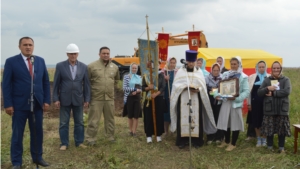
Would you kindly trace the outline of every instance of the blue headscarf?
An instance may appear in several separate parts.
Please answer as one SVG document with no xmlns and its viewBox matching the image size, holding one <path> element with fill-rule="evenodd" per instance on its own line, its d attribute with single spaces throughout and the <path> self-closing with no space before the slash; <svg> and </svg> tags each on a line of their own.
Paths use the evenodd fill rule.
<svg viewBox="0 0 300 169">
<path fill-rule="evenodd" d="M 136 87 L 135 86 L 135 84 L 137 84 L 141 85 L 142 81 L 141 77 L 140 76 L 136 74 L 137 72 L 135 73 L 132 73 L 132 65 L 136 64 L 135 65 L 137 66 L 137 71 L 138 71 L 138 65 L 135 63 L 132 63 L 130 66 L 130 74 L 131 78 L 129 83 L 129 87 L 132 88 Z"/>
<path fill-rule="evenodd" d="M 259 61 L 256 65 L 256 73 L 259 78 L 259 81 L 255 82 L 254 85 L 261 85 L 264 80 L 264 79 L 267 75 L 267 67 L 266 62 L 261 60 L 262 61 Z M 265 65 L 265 70 L 263 74 L 260 73 L 258 69 L 258 64 L 260 63 L 264 63 Z"/>
<path fill-rule="evenodd" d="M 204 77 L 208 76 L 209 74 L 209 72 L 205 69 L 206 65 L 206 60 L 202 58 L 199 58 L 197 61 L 201 60 L 202 61 L 202 65 L 200 69 L 202 70 Z"/>
</svg>

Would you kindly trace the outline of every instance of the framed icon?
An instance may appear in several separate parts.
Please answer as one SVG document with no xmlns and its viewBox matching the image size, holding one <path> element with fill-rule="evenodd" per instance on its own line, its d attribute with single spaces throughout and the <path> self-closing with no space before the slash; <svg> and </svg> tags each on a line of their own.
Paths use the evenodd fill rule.
<svg viewBox="0 0 300 169">
<path fill-rule="evenodd" d="M 235 97 L 239 96 L 239 79 L 237 78 L 232 78 L 228 79 L 222 80 L 219 82 L 219 93 L 220 93 L 222 97 Z"/>
</svg>

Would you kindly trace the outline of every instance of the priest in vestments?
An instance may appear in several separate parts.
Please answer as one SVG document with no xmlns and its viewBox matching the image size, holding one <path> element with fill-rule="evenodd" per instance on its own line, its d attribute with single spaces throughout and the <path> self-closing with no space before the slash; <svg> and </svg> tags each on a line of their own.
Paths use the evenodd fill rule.
<svg viewBox="0 0 300 169">
<path fill-rule="evenodd" d="M 173 82 L 171 97 L 170 109 L 171 123 L 171 131 L 173 132 L 177 131 L 176 145 L 180 148 L 184 148 L 189 142 L 189 104 L 188 106 L 189 99 L 187 87 L 189 86 L 192 106 L 191 125 L 193 126 L 191 130 L 192 144 L 195 148 L 201 147 L 204 143 L 203 137 L 203 133 L 210 134 L 216 133 L 217 129 L 216 127 L 212 110 L 207 92 L 205 79 L 203 73 L 195 67 L 195 62 L 197 58 L 197 51 L 187 50 L 186 53 L 186 57 L 187 65 L 179 69 L 177 73 Z"/>
</svg>

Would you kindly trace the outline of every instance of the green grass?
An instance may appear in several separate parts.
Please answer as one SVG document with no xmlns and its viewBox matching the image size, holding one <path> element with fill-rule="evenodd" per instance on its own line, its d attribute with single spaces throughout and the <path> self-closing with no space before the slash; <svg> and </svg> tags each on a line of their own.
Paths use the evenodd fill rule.
<svg viewBox="0 0 300 169">
<path fill-rule="evenodd" d="M 105 139 L 104 130 L 103 117 L 102 117 L 98 136 L 97 146 L 84 149 L 79 149 L 74 146 L 73 131 L 73 120 L 71 120 L 70 131 L 70 145 L 68 150 L 64 152 L 59 151 L 59 147 L 60 141 L 58 133 L 58 118 L 51 118 L 45 115 L 44 122 L 44 159 L 52 165 L 48 168 L 61 169 L 90 169 L 113 168 L 125 168 L 136 169 L 153 168 L 174 169 L 189 168 L 189 163 L 190 155 L 188 148 L 181 150 L 175 146 L 175 133 L 164 139 L 162 143 L 157 143 L 147 144 L 143 129 L 143 123 L 141 118 L 139 121 L 138 132 L 138 136 L 135 138 L 128 136 L 127 118 L 115 117 L 116 125 L 116 129 L 115 133 L 116 139 L 116 143 L 111 143 Z M 242 132 L 239 137 L 237 144 L 237 148 L 231 152 L 226 152 L 224 149 L 218 148 L 214 145 L 206 145 L 198 149 L 192 149 L 192 163 L 194 168 L 215 169 L 262 169 L 266 168 L 287 169 L 294 168 L 300 161 L 300 148 L 298 148 L 298 154 L 293 154 L 293 149 L 294 137 L 287 137 L 285 147 L 287 154 L 278 154 L 277 151 L 271 152 L 264 148 L 255 148 L 255 141 L 243 141 L 246 137 L 246 132 Z M 300 69 L 285 69 L 283 73 L 291 79 L 292 87 L 292 93 L 290 96 L 291 105 L 290 112 L 290 120 L 291 124 L 300 124 L 300 108 L 299 104 L 300 86 L 300 81 L 298 77 L 300 73 Z M 11 117 L 2 112 L 1 115 L 1 168 L 11 168 L 10 155 Z M 34 166 L 31 162 L 29 147 L 29 132 L 27 126 L 24 136 L 23 168 L 33 168 Z M 275 150 L 277 149 L 277 136 L 274 141 Z M 291 126 L 292 134 L 294 129 Z M 121 87 L 121 82 L 117 85 Z"/>
</svg>

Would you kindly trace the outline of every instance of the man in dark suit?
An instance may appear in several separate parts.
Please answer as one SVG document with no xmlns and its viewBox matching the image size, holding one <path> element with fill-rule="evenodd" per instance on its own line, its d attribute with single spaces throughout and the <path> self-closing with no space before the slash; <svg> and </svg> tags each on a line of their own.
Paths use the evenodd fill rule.
<svg viewBox="0 0 300 169">
<path fill-rule="evenodd" d="M 11 151 L 11 159 L 14 169 L 21 168 L 22 164 L 23 144 L 23 136 L 27 118 L 29 122 L 30 136 L 30 149 L 33 162 L 45 167 L 49 165 L 48 163 L 43 160 L 42 156 L 43 150 L 42 151 L 43 137 L 43 112 L 48 110 L 50 102 L 50 90 L 49 79 L 47 70 L 44 59 L 38 56 L 34 56 L 34 64 L 31 66 L 30 58 L 32 55 L 34 48 L 34 43 L 32 38 L 28 37 L 24 37 L 19 40 L 19 48 L 22 52 L 20 54 L 11 57 L 6 60 L 4 68 L 2 89 L 4 102 L 4 106 L 6 113 L 12 116 L 12 128 Z M 34 93 L 34 114 L 31 113 L 30 107 L 31 83 L 32 77 L 34 85 L 33 89 Z M 35 119 L 35 124 L 33 123 L 33 114 Z"/>
<path fill-rule="evenodd" d="M 90 100 L 90 82 L 89 82 L 87 66 L 83 63 L 78 61 L 77 59 L 79 51 L 77 44 L 68 44 L 66 51 L 68 58 L 66 61 L 61 62 L 56 65 L 56 69 L 54 78 L 53 91 L 53 101 L 56 107 L 60 109 L 60 121 L 59 132 L 61 141 L 60 150 L 65 151 L 69 145 L 69 127 L 70 113 L 72 109 L 74 121 L 74 138 L 76 147 L 87 148 L 83 143 L 84 139 L 84 132 L 83 111 L 83 107 L 87 108 L 89 104 Z"/>
</svg>

